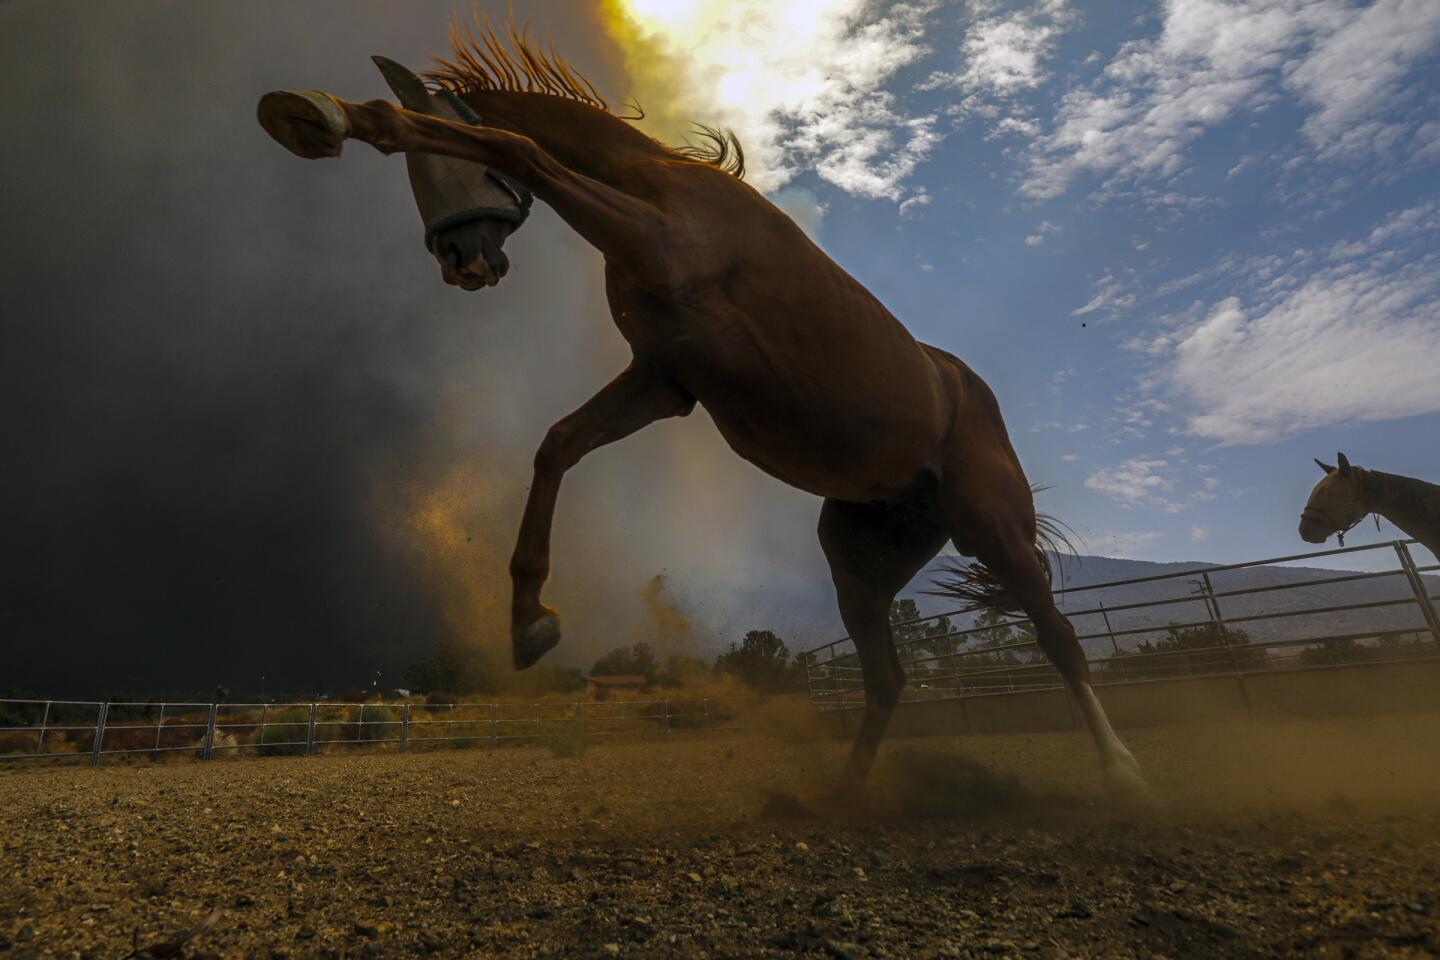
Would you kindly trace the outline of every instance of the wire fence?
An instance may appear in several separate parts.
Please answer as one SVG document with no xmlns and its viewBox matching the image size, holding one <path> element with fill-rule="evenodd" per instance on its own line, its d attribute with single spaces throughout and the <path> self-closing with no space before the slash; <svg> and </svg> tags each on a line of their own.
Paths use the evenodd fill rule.
<svg viewBox="0 0 1440 960">
<path fill-rule="evenodd" d="M 1418 565 L 1411 549 L 1417 541 L 1407 540 L 1329 550 L 1055 589 L 1057 603 L 1075 627 L 1096 685 L 1227 675 L 1242 677 L 1260 671 L 1301 670 L 1376 662 L 1440 658 L 1440 626 L 1433 574 L 1440 564 Z M 955 629 L 950 622 L 961 610 L 892 624 L 907 683 L 903 696 L 906 700 L 951 699 L 1052 689 L 1062 686 L 1059 674 L 1040 650 L 1029 619 L 982 618 L 970 627 Z M 821 709 L 846 709 L 863 703 L 864 684 L 858 651 L 849 637 L 803 652 L 809 696 Z M 1363 554 L 1383 569 L 1363 571 L 1315 571 L 1315 576 L 1273 566 L 1334 556 Z"/>
<path fill-rule="evenodd" d="M 708 698 L 558 703 L 343 703 L 324 701 L 301 703 L 186 703 L 0 699 L 0 760 L 87 760 L 95 766 L 104 758 L 185 754 L 205 760 L 238 754 L 307 756 L 355 747 L 375 747 L 401 750 L 473 746 L 497 747 L 546 741 L 550 737 L 608 737 L 710 730 L 734 718 L 734 707 Z"/>
</svg>

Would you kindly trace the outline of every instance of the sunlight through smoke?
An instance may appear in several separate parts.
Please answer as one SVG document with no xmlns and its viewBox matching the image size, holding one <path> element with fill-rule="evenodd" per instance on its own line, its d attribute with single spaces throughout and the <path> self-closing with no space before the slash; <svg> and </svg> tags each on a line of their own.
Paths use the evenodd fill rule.
<svg viewBox="0 0 1440 960">
<path fill-rule="evenodd" d="M 605 21 L 625 57 L 635 95 L 649 115 L 648 129 L 663 139 L 683 138 L 691 119 L 734 129 L 748 152 L 751 183 L 763 191 L 777 190 L 806 168 L 851 193 L 899 200 L 904 182 L 937 141 L 934 116 L 908 116 L 884 84 L 902 67 L 922 55 L 923 20 L 937 5 L 932 2 L 899 4 L 878 16 L 866 0 L 605 0 Z"/>
</svg>

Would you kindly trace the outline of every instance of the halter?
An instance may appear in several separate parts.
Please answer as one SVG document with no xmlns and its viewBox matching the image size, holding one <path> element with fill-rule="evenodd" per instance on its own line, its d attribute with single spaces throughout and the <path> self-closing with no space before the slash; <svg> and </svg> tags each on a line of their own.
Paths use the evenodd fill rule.
<svg viewBox="0 0 1440 960">
<path fill-rule="evenodd" d="M 1359 525 L 1370 511 L 1363 512 L 1358 519 L 1342 529 L 1340 524 L 1320 511 L 1308 506 L 1302 510 L 1301 516 L 1302 520 L 1307 518 L 1335 528 L 1339 546 L 1343 548 L 1345 534 Z M 1360 498 L 1363 504 L 1364 494 L 1364 471 L 1360 468 L 1354 468 L 1354 474 Z M 1380 529 L 1379 517 L 1376 513 L 1375 518 L 1377 533 Z"/>
<path fill-rule="evenodd" d="M 444 216 L 426 228 L 424 236 L 425 249 L 433 254 L 433 240 L 439 233 L 477 220 L 492 219 L 508 221 L 514 224 L 511 232 L 517 231 L 527 219 L 533 202 L 533 195 L 530 190 L 513 178 L 488 166 L 485 174 L 497 183 L 515 200 L 517 207 L 475 207 Z M 463 121 L 472 126 L 483 126 L 483 121 L 461 98 L 448 89 L 443 89 L 439 93 Z"/>
</svg>

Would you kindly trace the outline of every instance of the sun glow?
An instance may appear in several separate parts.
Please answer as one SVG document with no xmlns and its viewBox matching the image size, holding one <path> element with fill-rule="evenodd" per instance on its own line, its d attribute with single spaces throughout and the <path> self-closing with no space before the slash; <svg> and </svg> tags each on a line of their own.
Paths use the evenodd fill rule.
<svg viewBox="0 0 1440 960">
<path fill-rule="evenodd" d="M 624 56 L 635 97 L 648 114 L 647 129 L 664 140 L 683 137 L 691 120 L 733 128 L 746 148 L 752 184 L 763 190 L 774 190 L 789 181 L 801 166 L 814 161 L 825 177 L 822 154 L 837 152 L 832 136 L 885 117 L 887 95 L 875 96 L 882 82 L 918 54 L 919 14 L 862 21 L 866 0 L 604 0 L 604 20 Z M 888 189 L 856 191 L 889 196 Z M 839 179 L 847 172 L 839 167 L 835 182 L 848 189 Z"/>
</svg>

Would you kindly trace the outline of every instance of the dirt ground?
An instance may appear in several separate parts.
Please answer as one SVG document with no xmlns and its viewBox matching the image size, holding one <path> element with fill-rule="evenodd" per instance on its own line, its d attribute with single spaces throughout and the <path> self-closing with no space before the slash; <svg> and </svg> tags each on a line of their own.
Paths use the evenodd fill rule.
<svg viewBox="0 0 1440 960">
<path fill-rule="evenodd" d="M 436 956 L 917 957 L 1408 957 L 1440 954 L 1440 715 L 1326 722 L 1166 726 L 1124 733 L 1162 801 L 1158 812 L 1113 809 L 1103 801 L 1090 745 L 1081 735 L 984 736 L 888 742 L 864 805 L 804 821 L 762 816 L 767 791 L 813 791 L 837 772 L 845 746 L 828 740 L 675 737 L 667 742 L 605 741 L 572 760 L 535 748 L 73 768 L 0 767 L 0 957 L 118 957 L 222 910 L 211 932 L 187 949 L 233 958 Z"/>
</svg>

